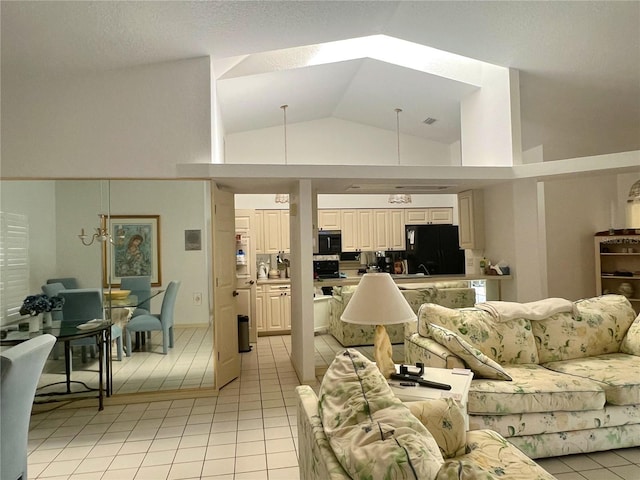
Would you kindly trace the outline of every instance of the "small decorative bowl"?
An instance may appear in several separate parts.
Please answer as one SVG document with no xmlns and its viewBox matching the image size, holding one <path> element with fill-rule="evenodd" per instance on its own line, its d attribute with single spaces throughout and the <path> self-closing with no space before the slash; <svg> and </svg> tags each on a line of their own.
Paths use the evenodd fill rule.
<svg viewBox="0 0 640 480">
<path fill-rule="evenodd" d="M 131 292 L 131 290 L 112 289 L 111 292 L 107 291 L 103 292 L 106 299 L 119 300 L 127 298 Z"/>
</svg>

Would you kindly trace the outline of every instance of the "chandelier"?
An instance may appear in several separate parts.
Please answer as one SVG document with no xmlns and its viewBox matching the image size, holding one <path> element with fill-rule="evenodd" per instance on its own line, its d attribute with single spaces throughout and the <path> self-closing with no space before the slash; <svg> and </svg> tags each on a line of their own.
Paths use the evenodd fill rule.
<svg viewBox="0 0 640 480">
<path fill-rule="evenodd" d="M 407 194 L 391 194 L 388 199 L 388 203 L 395 204 L 407 204 L 412 202 L 411 195 Z M 396 122 L 397 144 L 397 157 L 398 167 L 401 164 L 400 159 L 400 128 L 399 115 L 403 110 L 399 108 L 395 108 L 396 116 Z"/>
</svg>

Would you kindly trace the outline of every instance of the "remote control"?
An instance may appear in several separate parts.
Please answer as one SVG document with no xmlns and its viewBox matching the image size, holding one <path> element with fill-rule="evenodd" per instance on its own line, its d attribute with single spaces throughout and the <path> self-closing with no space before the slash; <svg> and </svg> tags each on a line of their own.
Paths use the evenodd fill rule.
<svg viewBox="0 0 640 480">
<path fill-rule="evenodd" d="M 400 382 L 399 385 L 402 386 L 415 387 L 416 385 L 416 383 L 412 382 Z"/>
<path fill-rule="evenodd" d="M 451 385 L 440 383 L 422 379 L 422 378 L 404 374 L 392 373 L 391 378 L 398 380 L 402 380 L 417 383 L 422 386 L 427 387 L 445 390 L 451 390 Z"/>
</svg>

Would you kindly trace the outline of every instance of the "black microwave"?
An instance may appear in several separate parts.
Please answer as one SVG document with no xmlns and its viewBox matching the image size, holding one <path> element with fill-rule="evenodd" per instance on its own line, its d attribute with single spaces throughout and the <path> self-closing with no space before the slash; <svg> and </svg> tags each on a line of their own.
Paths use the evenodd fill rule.
<svg viewBox="0 0 640 480">
<path fill-rule="evenodd" d="M 318 253 L 323 255 L 334 254 L 340 254 L 342 246 L 341 245 L 341 232 L 333 230 L 320 230 L 318 233 Z"/>
</svg>

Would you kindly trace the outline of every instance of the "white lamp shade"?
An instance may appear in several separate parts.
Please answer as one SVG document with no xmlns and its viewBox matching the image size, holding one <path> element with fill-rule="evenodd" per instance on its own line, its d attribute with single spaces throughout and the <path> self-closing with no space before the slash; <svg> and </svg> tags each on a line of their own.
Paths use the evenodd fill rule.
<svg viewBox="0 0 640 480">
<path fill-rule="evenodd" d="M 341 316 L 341 320 L 350 323 L 368 325 L 382 325 L 402 323 L 415 320 L 417 317 L 396 284 L 388 273 L 369 273 L 364 275 Z"/>
</svg>

